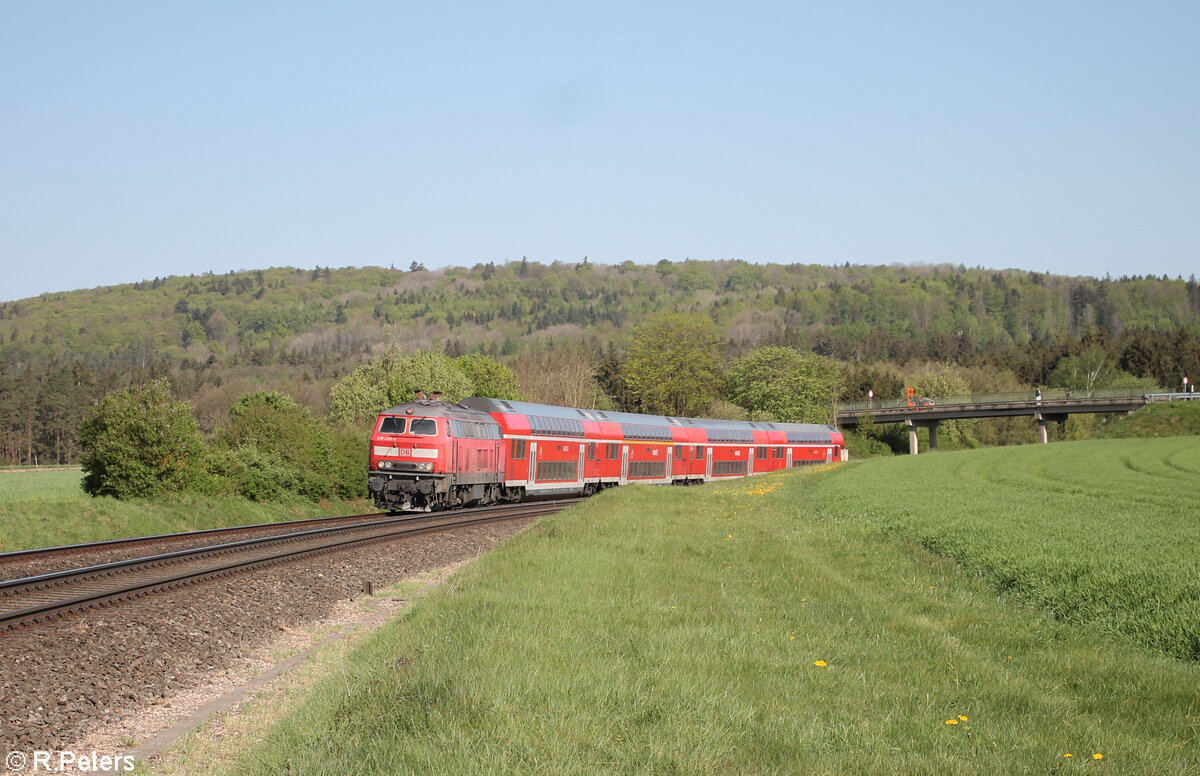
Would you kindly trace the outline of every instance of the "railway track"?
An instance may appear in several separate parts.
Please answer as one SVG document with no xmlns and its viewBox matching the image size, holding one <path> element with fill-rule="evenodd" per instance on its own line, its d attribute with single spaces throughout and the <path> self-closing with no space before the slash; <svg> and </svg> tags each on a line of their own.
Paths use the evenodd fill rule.
<svg viewBox="0 0 1200 776">
<path fill-rule="evenodd" d="M 147 545 L 186 545 L 199 546 L 218 543 L 225 537 L 267 535 L 293 532 L 302 526 L 310 528 L 360 522 L 370 519 L 384 517 L 387 513 L 370 513 L 357 515 L 303 519 L 299 520 L 225 527 L 173 533 L 114 539 L 92 542 L 29 549 L 5 552 L 0 552 L 0 576 L 6 574 L 5 568 L 18 567 L 31 563 L 64 559 L 77 555 L 90 555 L 131 551 Z"/>
<path fill-rule="evenodd" d="M 12 630 L 80 611 L 127 601 L 158 592 L 248 572 L 299 559 L 401 537 L 497 521 L 533 517 L 559 511 L 576 500 L 492 507 L 454 512 L 402 516 L 324 526 L 305 530 L 209 545 L 0 582 L 0 630 Z M 47 548 L 44 552 L 78 552 L 81 545 L 62 548 Z M 164 537 L 140 537 L 130 542 Z"/>
</svg>

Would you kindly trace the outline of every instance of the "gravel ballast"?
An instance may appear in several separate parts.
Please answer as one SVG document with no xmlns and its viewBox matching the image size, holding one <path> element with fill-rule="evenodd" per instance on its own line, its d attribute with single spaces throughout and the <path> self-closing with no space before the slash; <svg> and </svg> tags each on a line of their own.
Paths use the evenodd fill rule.
<svg viewBox="0 0 1200 776">
<path fill-rule="evenodd" d="M 0 738 L 10 751 L 57 750 L 83 738 L 91 730 L 114 723 L 202 682 L 207 674 L 224 669 L 244 653 L 271 639 L 279 631 L 325 618 L 338 603 L 362 595 L 365 580 L 380 588 L 401 579 L 474 558 L 533 522 L 527 518 L 424 534 L 277 566 L 256 574 L 208 583 L 78 615 L 0 635 Z"/>
</svg>

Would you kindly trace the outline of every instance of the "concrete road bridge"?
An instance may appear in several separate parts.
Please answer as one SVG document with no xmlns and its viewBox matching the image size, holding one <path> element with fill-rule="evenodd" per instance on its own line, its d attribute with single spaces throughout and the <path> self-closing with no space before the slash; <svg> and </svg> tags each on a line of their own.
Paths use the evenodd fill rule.
<svg viewBox="0 0 1200 776">
<path fill-rule="evenodd" d="M 835 421 L 841 429 L 854 429 L 866 415 L 876 423 L 905 423 L 909 429 L 910 454 L 917 454 L 917 432 L 921 427 L 929 429 L 930 451 L 937 450 L 937 427 L 943 420 L 967 418 L 1029 416 L 1039 423 L 1041 443 L 1048 442 L 1047 423 L 1065 421 L 1069 415 L 1079 413 L 1130 413 L 1152 402 L 1200 398 L 1198 393 L 1171 393 L 1149 394 L 1120 389 L 1095 390 L 1091 392 L 1056 390 L 969 396 L 936 397 L 860 402 L 839 405 Z"/>
</svg>

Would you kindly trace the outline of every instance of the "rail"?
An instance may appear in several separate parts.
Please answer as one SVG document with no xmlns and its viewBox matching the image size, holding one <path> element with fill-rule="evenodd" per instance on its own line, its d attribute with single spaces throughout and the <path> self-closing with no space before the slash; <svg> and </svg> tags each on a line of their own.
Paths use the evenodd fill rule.
<svg viewBox="0 0 1200 776">
<path fill-rule="evenodd" d="M 566 500 L 471 510 L 469 515 L 451 512 L 406 516 L 220 544 L 0 582 L 0 630 L 9 630 L 99 606 L 135 599 L 149 594 L 245 572 L 319 554 L 418 533 L 463 527 L 479 523 L 538 516 L 558 511 L 578 500 Z M 174 571 L 163 575 L 169 566 Z"/>
<path fill-rule="evenodd" d="M 232 535 L 277 529 L 293 534 L 294 529 L 304 525 L 314 526 L 384 517 L 385 513 L 369 513 L 359 515 L 310 518 L 270 523 L 259 523 L 135 537 L 127 537 L 66 545 L 59 545 L 0 552 L 0 564 L 51 555 L 92 552 L 159 542 L 184 541 L 195 539 L 204 539 L 223 534 Z"/>
</svg>

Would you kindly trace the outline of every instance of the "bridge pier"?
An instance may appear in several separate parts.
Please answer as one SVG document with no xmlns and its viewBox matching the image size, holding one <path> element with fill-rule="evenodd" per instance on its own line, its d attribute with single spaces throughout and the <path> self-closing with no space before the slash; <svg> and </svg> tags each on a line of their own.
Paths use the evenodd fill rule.
<svg viewBox="0 0 1200 776">
<path fill-rule="evenodd" d="M 1048 444 L 1048 423 L 1052 421 L 1057 422 L 1064 422 L 1068 416 L 1066 413 L 1052 413 L 1036 412 L 1035 417 L 1039 425 L 1039 439 L 1042 444 Z"/>
<path fill-rule="evenodd" d="M 918 439 L 917 432 L 918 428 L 928 428 L 930 442 L 929 447 L 931 452 L 938 450 L 937 435 L 937 429 L 940 424 L 940 420 L 922 420 L 906 419 L 905 422 L 909 430 L 909 440 L 910 454 L 914 455 L 918 454 Z"/>
</svg>

